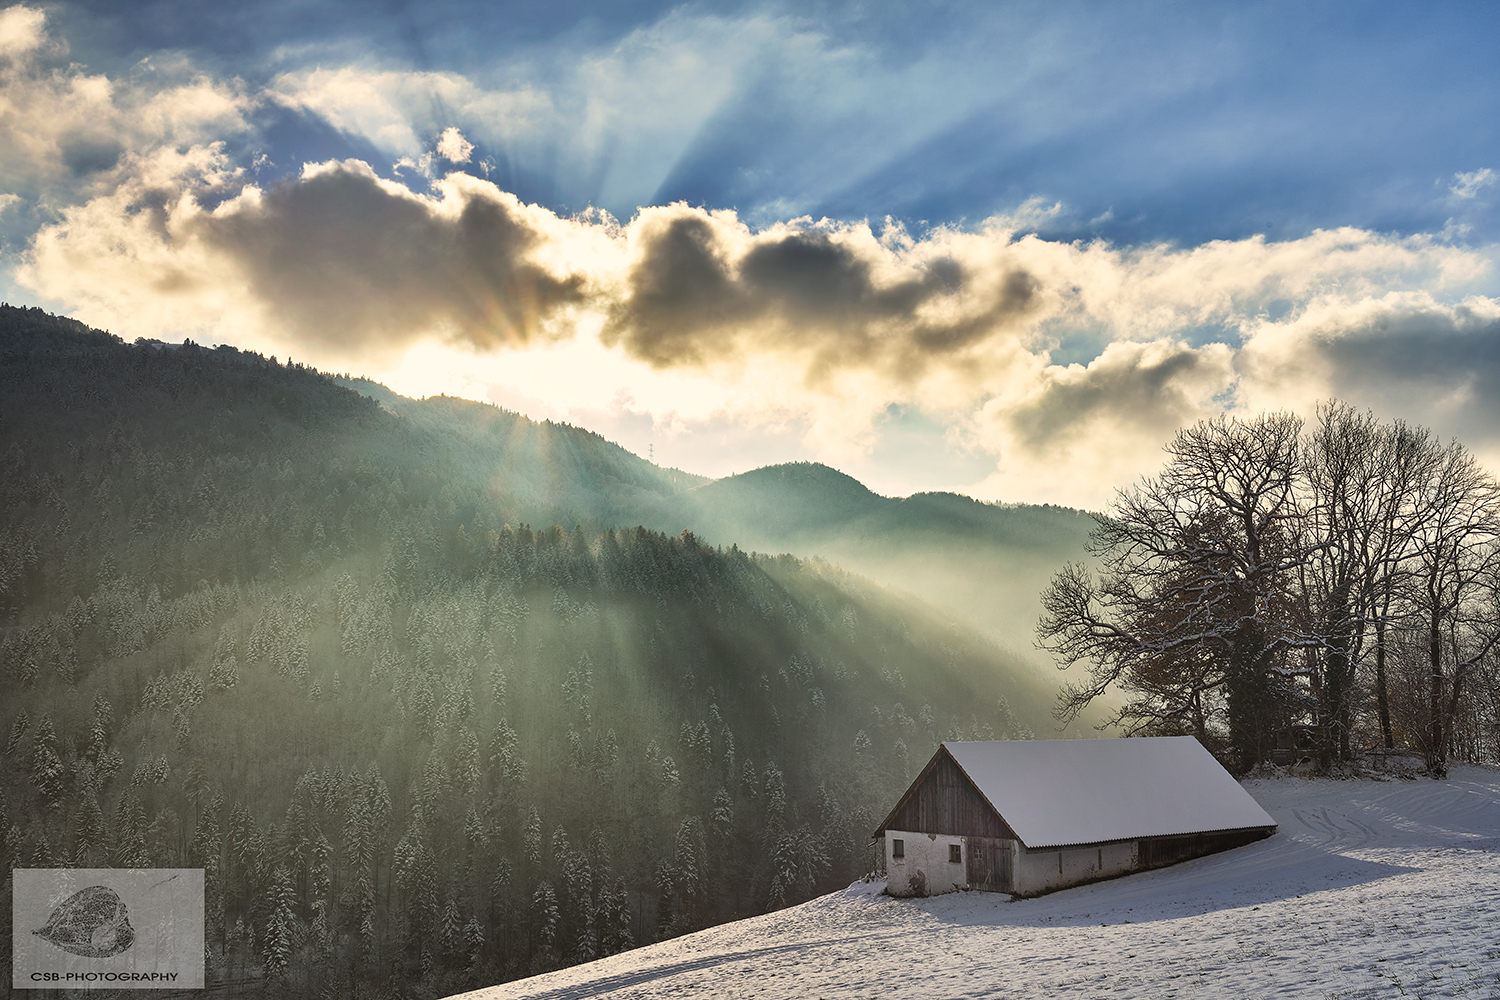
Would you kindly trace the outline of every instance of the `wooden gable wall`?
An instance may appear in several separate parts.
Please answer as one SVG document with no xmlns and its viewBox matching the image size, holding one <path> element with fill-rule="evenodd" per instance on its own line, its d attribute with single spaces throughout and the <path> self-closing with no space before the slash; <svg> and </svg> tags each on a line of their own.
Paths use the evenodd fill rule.
<svg viewBox="0 0 1500 1000">
<path fill-rule="evenodd" d="M 903 798 L 882 827 L 906 831 L 977 837 L 1016 839 L 1014 833 L 959 767 L 945 749 L 940 749 L 937 755 Z"/>
</svg>

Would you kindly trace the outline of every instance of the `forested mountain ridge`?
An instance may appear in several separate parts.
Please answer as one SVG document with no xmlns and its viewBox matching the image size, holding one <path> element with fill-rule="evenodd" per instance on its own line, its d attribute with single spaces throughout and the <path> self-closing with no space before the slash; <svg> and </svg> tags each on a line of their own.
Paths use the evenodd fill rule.
<svg viewBox="0 0 1500 1000">
<path fill-rule="evenodd" d="M 903 499 L 880 496 L 850 476 L 819 463 L 799 462 L 765 467 L 693 487 L 690 494 L 703 514 L 721 521 L 726 531 L 750 530 L 797 540 L 815 539 L 831 530 L 854 537 L 881 537 L 893 530 L 924 531 L 932 536 L 970 539 L 993 538 L 1015 546 L 1048 547 L 1066 543 L 1076 521 L 1082 520 L 1085 533 L 1093 522 L 1086 513 L 1065 507 L 989 504 L 958 494 L 942 492 L 918 493 Z"/>
<path fill-rule="evenodd" d="M 642 524 L 675 534 L 689 525 L 670 523 L 680 518 L 679 506 L 672 498 L 684 491 L 708 482 L 707 478 L 675 469 L 663 469 L 586 429 L 545 421 L 538 422 L 494 406 L 446 396 L 412 400 L 366 379 L 338 378 L 337 382 L 378 401 L 382 406 L 447 442 L 455 461 L 494 484 L 503 482 L 511 500 L 528 520 L 566 524 Z"/>
<path fill-rule="evenodd" d="M 608 525 L 633 494 L 670 499 L 680 482 L 591 435 L 454 400 L 387 406 L 313 370 L 230 349 L 122 341 L 39 311 L 0 307 L 0 671 L 6 738 L 0 822 L 7 871 L 14 866 L 201 866 L 207 870 L 209 982 L 297 995 L 446 995 L 809 897 L 869 870 L 873 824 L 942 737 L 1024 734 L 1010 710 L 1012 665 L 985 640 L 825 564 L 704 545 L 695 536 Z M 560 458 L 543 474 L 522 458 L 505 467 L 499 438 Z M 596 477 L 571 486 L 558 468 Z"/>
<path fill-rule="evenodd" d="M 443 396 L 413 401 L 367 380 L 338 380 L 421 425 L 468 444 L 467 460 L 512 482 L 528 482 L 525 499 L 533 521 L 594 525 L 642 525 L 674 535 L 687 527 L 706 542 L 756 551 L 821 556 L 882 584 L 916 596 L 954 620 L 983 631 L 1034 666 L 1026 674 L 1027 700 L 1039 709 L 1055 696 L 1054 670 L 1030 653 L 1031 631 L 1041 612 L 1038 596 L 1064 562 L 1086 559 L 1084 545 L 1095 520 L 1087 512 L 1049 505 L 997 505 L 950 493 L 919 493 L 903 499 L 880 496 L 846 474 L 815 462 L 786 463 L 714 480 L 673 469 L 661 469 L 586 430 L 526 418 L 491 406 Z"/>
<path fill-rule="evenodd" d="M 1096 521 L 1087 512 L 1053 506 L 987 504 L 954 493 L 919 493 L 903 499 L 879 496 L 845 474 L 816 463 L 792 463 L 760 469 L 697 486 L 678 497 L 684 519 L 703 537 L 756 549 L 816 554 L 886 585 L 911 592 L 1016 650 L 1028 650 L 1041 609 L 1038 596 L 1062 564 L 1086 559 L 1085 542 Z M 1039 699 L 1049 699 L 1055 686 L 1051 677 L 1033 678 Z"/>
</svg>

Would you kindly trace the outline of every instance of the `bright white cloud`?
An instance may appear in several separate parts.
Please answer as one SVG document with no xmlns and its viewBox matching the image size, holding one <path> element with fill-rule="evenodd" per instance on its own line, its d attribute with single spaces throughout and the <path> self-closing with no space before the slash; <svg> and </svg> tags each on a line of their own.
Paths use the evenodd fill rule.
<svg viewBox="0 0 1500 1000">
<path fill-rule="evenodd" d="M 15 6 L 0 11 L 0 59 L 13 60 L 31 55 L 46 45 L 45 24 L 45 12 L 40 9 L 23 6 Z"/>
<path fill-rule="evenodd" d="M 450 162 L 456 164 L 461 164 L 469 162 L 475 147 L 473 143 L 467 141 L 457 127 L 450 126 L 440 134 L 435 148 L 438 155 Z"/>
<path fill-rule="evenodd" d="M 1459 172 L 1454 175 L 1454 181 L 1449 187 L 1450 192 L 1458 198 L 1468 200 L 1476 198 L 1480 190 L 1495 183 L 1500 179 L 1492 168 L 1483 168 L 1469 172 Z"/>
</svg>

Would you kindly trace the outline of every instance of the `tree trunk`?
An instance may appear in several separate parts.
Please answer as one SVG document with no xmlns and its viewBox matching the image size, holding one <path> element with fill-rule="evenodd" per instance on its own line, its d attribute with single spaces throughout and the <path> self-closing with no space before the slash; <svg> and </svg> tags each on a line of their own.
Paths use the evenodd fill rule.
<svg viewBox="0 0 1500 1000">
<path fill-rule="evenodd" d="M 1231 748 L 1235 755 L 1240 775 L 1248 773 L 1266 759 L 1266 720 L 1270 694 L 1267 672 L 1269 653 L 1265 648 L 1260 631 L 1253 625 L 1242 625 L 1230 650 L 1226 681 Z"/>
<path fill-rule="evenodd" d="M 1452 680 L 1452 687 L 1444 717 L 1449 723 L 1445 728 L 1445 742 L 1443 756 L 1443 761 L 1445 765 L 1452 750 L 1453 736 L 1452 720 L 1457 716 L 1458 705 L 1462 695 L 1463 686 L 1472 663 L 1465 663 L 1457 666 Z"/>
<path fill-rule="evenodd" d="M 1320 689 L 1319 719 L 1321 726 L 1320 766 L 1325 770 L 1329 769 L 1335 756 L 1342 760 L 1348 757 L 1348 715 L 1346 705 L 1349 668 L 1350 624 L 1346 608 L 1341 605 L 1332 620 L 1328 645 L 1324 658 L 1323 684 Z"/>
<path fill-rule="evenodd" d="M 1385 622 L 1380 620 L 1375 626 L 1377 641 L 1375 651 L 1377 707 L 1385 749 L 1394 749 L 1394 741 L 1386 673 Z"/>
<path fill-rule="evenodd" d="M 1446 778 L 1445 738 L 1443 720 L 1443 693 L 1444 683 L 1439 613 L 1434 610 L 1429 628 L 1430 691 L 1429 696 L 1429 715 L 1426 745 L 1426 762 L 1429 773 L 1436 778 Z"/>
</svg>

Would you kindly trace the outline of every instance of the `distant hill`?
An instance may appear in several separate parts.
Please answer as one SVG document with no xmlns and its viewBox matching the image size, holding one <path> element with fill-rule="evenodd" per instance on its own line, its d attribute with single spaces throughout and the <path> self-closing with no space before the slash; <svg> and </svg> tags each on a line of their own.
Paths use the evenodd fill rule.
<svg viewBox="0 0 1500 1000">
<path fill-rule="evenodd" d="M 683 514 L 707 540 L 733 540 L 748 549 L 822 556 L 869 578 L 917 595 L 959 621 L 982 630 L 1015 649 L 1030 649 L 1032 628 L 1039 614 L 1038 595 L 1064 561 L 1085 559 L 1084 544 L 1095 521 L 1086 512 L 1051 506 L 989 504 L 951 493 L 920 493 L 904 499 L 881 497 L 843 473 L 816 463 L 794 463 L 766 468 L 700 485 L 683 496 Z"/>
<path fill-rule="evenodd" d="M 707 483 L 693 490 L 694 512 L 705 535 L 730 534 L 753 546 L 762 538 L 800 539 L 819 538 L 881 513 L 891 502 L 875 494 L 852 477 L 821 464 L 803 462 L 771 466 Z"/>
</svg>

